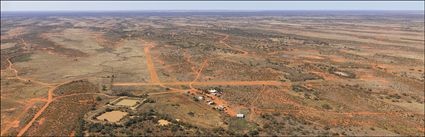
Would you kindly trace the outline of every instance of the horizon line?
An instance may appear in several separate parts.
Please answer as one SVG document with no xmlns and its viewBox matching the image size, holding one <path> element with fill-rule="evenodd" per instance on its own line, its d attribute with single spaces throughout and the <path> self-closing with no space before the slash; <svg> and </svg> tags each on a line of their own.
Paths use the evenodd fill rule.
<svg viewBox="0 0 425 137">
<path fill-rule="evenodd" d="M 199 11 L 203 11 L 224 12 L 222 11 L 229 12 L 242 12 L 240 11 L 247 12 L 255 12 L 274 11 L 425 11 L 424 9 L 399 9 L 395 10 L 379 9 L 351 9 L 347 10 L 331 9 L 296 9 L 284 10 L 286 9 L 278 10 L 230 10 L 225 9 L 221 10 L 214 9 L 208 10 L 198 9 L 200 10 L 1 10 L 1 12 L 128 12 L 132 11 L 134 12 L 147 11 L 164 12 L 162 11 L 171 12 L 180 12 Z"/>
</svg>

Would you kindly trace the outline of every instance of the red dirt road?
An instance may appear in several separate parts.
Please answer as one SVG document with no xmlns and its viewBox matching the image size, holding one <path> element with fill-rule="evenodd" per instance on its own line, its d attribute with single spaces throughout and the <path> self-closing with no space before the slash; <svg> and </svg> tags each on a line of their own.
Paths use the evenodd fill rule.
<svg viewBox="0 0 425 137">
<path fill-rule="evenodd" d="M 50 89 L 49 92 L 48 102 L 36 113 L 29 123 L 26 124 L 19 132 L 17 136 L 19 137 L 23 135 L 33 124 L 47 108 L 50 104 L 51 103 L 56 100 L 66 97 L 74 96 L 79 95 L 87 95 L 91 94 L 107 96 L 107 97 L 111 97 L 111 96 L 101 93 L 78 93 L 67 95 L 59 96 L 55 98 L 53 98 L 53 92 L 56 88 L 60 86 L 60 85 L 58 85 L 53 88 Z M 66 84 L 70 82 L 66 82 L 62 84 L 61 85 L 65 84 Z"/>
<path fill-rule="evenodd" d="M 173 82 L 155 83 L 141 83 L 133 82 L 135 83 L 129 82 L 122 82 L 114 83 L 111 85 L 116 86 L 141 86 L 160 85 L 168 85 L 172 86 L 179 85 L 190 85 L 188 84 L 195 85 L 202 85 L 206 86 L 211 85 L 231 85 L 235 86 L 242 85 L 264 85 L 283 86 L 290 86 L 291 82 L 287 82 L 269 81 L 217 81 L 199 82 L 186 82 L 182 81 L 184 82 Z"/>
<path fill-rule="evenodd" d="M 28 123 L 19 131 L 17 136 L 19 137 L 23 135 L 32 125 L 36 120 L 44 111 L 50 104 L 53 100 L 53 92 L 56 88 L 60 86 L 61 85 L 59 85 L 54 87 L 50 89 L 49 89 L 48 93 L 48 97 L 47 102 L 34 116 L 29 123 Z"/>
</svg>

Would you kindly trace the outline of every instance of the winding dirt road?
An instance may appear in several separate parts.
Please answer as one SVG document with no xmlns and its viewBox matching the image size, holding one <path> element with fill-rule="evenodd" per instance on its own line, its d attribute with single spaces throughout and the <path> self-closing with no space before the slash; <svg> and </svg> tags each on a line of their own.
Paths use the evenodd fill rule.
<svg viewBox="0 0 425 137">
<path fill-rule="evenodd" d="M 28 111 L 30 107 L 31 107 L 38 101 L 46 102 L 46 103 L 39 111 L 40 113 L 41 114 L 44 110 L 48 106 L 52 99 L 53 93 L 54 88 L 52 88 L 52 84 L 50 84 L 35 80 L 27 78 L 23 78 L 18 75 L 18 69 L 17 71 L 14 67 L 13 69 L 13 64 L 10 59 L 7 59 L 7 60 L 9 64 L 8 69 L 12 70 L 14 73 L 14 78 L 21 81 L 26 82 L 30 82 L 51 88 L 48 91 L 48 96 L 47 100 L 43 98 L 34 98 L 30 99 L 25 108 L 20 114 L 15 117 L 12 124 L 16 122 L 19 122 L 19 119 L 23 117 Z M 9 125 L 11 124 L 7 125 L 6 126 L 2 131 L 1 135 L 3 135 L 14 125 Z M 37 114 L 40 114 L 38 113 L 34 116 L 38 118 Z M 31 120 L 30 122 L 32 123 Z M 19 134 L 18 135 L 19 137 Z"/>
<path fill-rule="evenodd" d="M 14 67 L 13 69 L 13 64 L 10 59 L 7 59 L 7 60 L 9 64 L 8 69 L 12 70 L 14 73 L 14 78 L 25 82 L 30 82 L 44 86 L 48 87 L 49 88 L 48 92 L 48 96 L 47 99 L 41 98 L 34 98 L 30 99 L 30 102 L 26 106 L 23 112 L 21 113 L 16 117 L 15 116 L 14 122 L 18 121 L 29 109 L 29 108 L 33 106 L 36 101 L 41 101 L 46 103 L 34 116 L 31 120 L 31 121 L 26 124 L 18 133 L 18 137 L 23 135 L 43 113 L 49 106 L 53 101 L 61 98 L 69 96 L 74 96 L 72 95 L 66 95 L 53 98 L 53 91 L 57 89 L 60 86 L 68 83 L 73 81 L 69 81 L 59 84 L 51 83 L 47 83 L 27 78 L 23 78 L 18 75 L 18 71 Z M 11 123 L 5 127 L 2 131 L 1 135 L 3 135 L 14 125 L 9 125 L 14 123 Z M 99 93 L 80 93 L 83 94 L 101 94 Z M 104 95 L 106 94 L 102 94 L 100 95 Z M 79 94 L 74 94 L 77 95 Z"/>
</svg>

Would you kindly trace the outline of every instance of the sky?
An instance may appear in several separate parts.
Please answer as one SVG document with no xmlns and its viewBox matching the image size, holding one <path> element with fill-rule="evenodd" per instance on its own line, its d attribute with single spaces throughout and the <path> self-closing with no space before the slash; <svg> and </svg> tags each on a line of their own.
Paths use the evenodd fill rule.
<svg viewBox="0 0 425 137">
<path fill-rule="evenodd" d="M 424 10 L 424 1 L 349 1 L 1 1 L 1 11 L 126 11 L 161 10 Z"/>
</svg>

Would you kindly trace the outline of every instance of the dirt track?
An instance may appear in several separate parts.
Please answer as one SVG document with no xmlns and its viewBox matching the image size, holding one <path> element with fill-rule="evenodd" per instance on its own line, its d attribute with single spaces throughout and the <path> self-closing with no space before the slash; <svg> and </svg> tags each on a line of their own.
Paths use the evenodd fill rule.
<svg viewBox="0 0 425 137">
<path fill-rule="evenodd" d="M 7 133 L 8 130 L 18 124 L 19 124 L 20 120 L 20 118 L 21 120 L 26 113 L 27 115 L 27 113 L 31 107 L 33 107 L 35 102 L 42 101 L 46 101 L 44 100 L 31 100 L 27 103 L 26 104 L 24 110 L 20 113 L 12 120 L 6 125 L 5 126 L 3 130 L 1 132 L 1 136 L 2 136 L 6 133 Z"/>
<path fill-rule="evenodd" d="M 32 98 L 22 113 L 16 117 L 13 121 L 14 122 L 18 121 L 29 109 L 29 108 L 33 106 L 36 101 L 41 101 L 46 103 L 34 116 L 31 120 L 30 122 L 29 122 L 19 131 L 17 136 L 22 136 L 33 124 L 37 119 L 53 101 L 61 98 L 74 95 L 75 94 L 69 95 L 61 96 L 54 98 L 53 97 L 53 91 L 57 89 L 60 86 L 67 83 L 71 82 L 72 81 L 68 81 L 60 84 L 50 83 L 46 83 L 39 81 L 27 78 L 23 78 L 18 75 L 18 71 L 14 67 L 13 69 L 13 64 L 10 60 L 10 58 L 7 60 L 9 64 L 8 70 L 9 69 L 13 71 L 16 79 L 26 82 L 30 82 L 38 84 L 43 86 L 47 86 L 49 88 L 48 92 L 48 96 L 47 99 L 41 98 Z M 7 125 L 4 130 L 2 130 L 1 135 L 4 135 L 7 131 L 9 129 L 14 125 Z"/>
<path fill-rule="evenodd" d="M 223 44 L 229 48 L 234 49 L 232 50 L 236 50 L 242 52 L 243 55 L 247 55 L 249 53 L 247 51 L 233 47 L 229 45 L 225 42 L 224 41 L 228 39 L 229 35 L 226 34 L 224 38 L 218 42 L 222 44 Z"/>
<path fill-rule="evenodd" d="M 203 69 L 207 64 L 208 60 L 206 60 L 202 63 L 201 67 L 198 71 L 195 78 L 192 82 L 189 83 L 189 87 L 192 89 L 194 89 L 192 86 L 194 82 L 196 82 L 199 78 Z"/>
<path fill-rule="evenodd" d="M 195 85 L 205 85 L 203 86 L 212 85 L 232 85 L 236 86 L 241 85 L 264 85 L 283 86 L 288 86 L 292 83 L 291 82 L 287 82 L 269 81 L 210 81 L 208 82 L 174 82 L 156 83 L 138 83 L 124 82 L 114 83 L 111 85 L 116 86 L 142 86 L 161 85 L 168 85 L 172 86 L 179 85 L 190 85 L 188 84 Z"/>
<path fill-rule="evenodd" d="M 17 136 L 18 136 L 18 137 L 23 135 L 32 125 L 35 121 L 44 111 L 50 104 L 53 100 L 53 92 L 56 88 L 60 86 L 61 85 L 58 85 L 54 87 L 49 89 L 48 92 L 48 98 L 46 103 L 34 116 L 29 123 L 26 124 L 19 132 Z"/>
<path fill-rule="evenodd" d="M 69 83 L 70 82 L 65 82 L 65 83 L 58 85 L 53 88 L 49 90 L 49 95 L 47 103 L 36 113 L 29 123 L 26 124 L 19 132 L 17 136 L 22 136 L 33 124 L 47 108 L 52 102 L 62 98 L 79 95 L 100 95 L 104 96 L 111 97 L 111 96 L 101 93 L 78 93 L 67 95 L 60 96 L 53 98 L 53 91 L 58 87 L 61 85 Z"/>
<path fill-rule="evenodd" d="M 20 117 L 21 118 L 26 114 L 29 109 L 29 108 L 33 106 L 35 102 L 39 101 L 46 102 L 46 104 L 41 108 L 39 112 L 41 113 L 48 106 L 52 99 L 53 94 L 52 91 L 52 84 L 50 84 L 39 81 L 34 80 L 26 78 L 23 78 L 18 75 L 18 69 L 17 71 L 14 67 L 13 69 L 13 64 L 10 60 L 10 58 L 7 60 L 9 64 L 8 69 L 9 69 L 13 71 L 15 76 L 13 77 L 16 79 L 25 82 L 30 82 L 44 86 L 46 86 L 50 88 L 48 92 L 48 97 L 47 99 L 41 98 L 34 98 L 30 99 L 25 108 L 23 112 L 16 116 L 13 122 L 19 122 Z M 4 135 L 13 125 L 8 124 L 3 131 L 2 129 L 1 135 Z M 36 115 L 40 113 L 38 113 L 34 116 L 37 117 L 39 117 Z M 33 123 L 33 121 L 31 122 L 30 120 L 30 123 Z M 13 124 L 12 122 L 11 124 Z M 25 130 L 25 127 L 24 128 Z"/>
<path fill-rule="evenodd" d="M 7 59 L 7 60 L 9 64 L 8 69 L 12 70 L 14 73 L 14 78 L 21 81 L 26 82 L 30 82 L 44 86 L 48 87 L 49 88 L 48 92 L 48 96 L 47 100 L 45 99 L 36 98 L 30 99 L 30 103 L 25 107 L 28 108 L 34 105 L 34 101 L 45 101 L 46 103 L 34 116 L 32 120 L 22 129 L 19 132 L 17 136 L 22 136 L 25 132 L 33 123 L 42 113 L 49 105 L 52 102 L 53 98 L 53 92 L 59 85 L 54 84 L 46 83 L 39 81 L 27 78 L 23 78 L 18 75 L 18 69 L 17 71 L 14 67 L 13 69 L 13 64 L 10 59 Z M 24 109 L 24 110 L 21 114 L 16 117 L 14 121 L 16 121 L 25 114 L 28 110 L 29 109 Z M 11 126 L 12 125 L 8 125 L 1 134 L 1 135 L 5 134 L 7 131 Z M 22 39 L 21 39 L 23 41 L 25 48 L 27 45 L 27 43 Z"/>
</svg>

